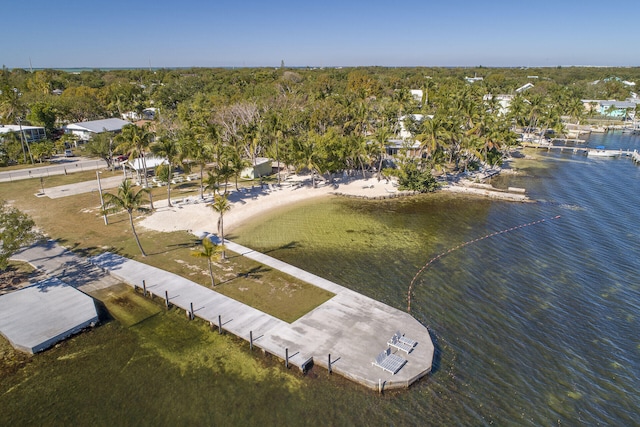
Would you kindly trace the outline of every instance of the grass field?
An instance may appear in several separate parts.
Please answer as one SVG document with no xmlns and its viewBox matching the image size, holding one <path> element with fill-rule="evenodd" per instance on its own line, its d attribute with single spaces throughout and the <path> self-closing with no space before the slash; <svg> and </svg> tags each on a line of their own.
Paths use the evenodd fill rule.
<svg viewBox="0 0 640 427">
<path fill-rule="evenodd" d="M 82 255 L 87 256 L 109 251 L 149 264 L 180 275 L 204 286 L 211 287 L 206 259 L 191 257 L 191 252 L 199 247 L 199 241 L 193 236 L 185 232 L 164 233 L 137 228 L 141 243 L 149 256 L 142 258 L 133 238 L 127 215 L 123 213 L 109 216 L 109 226 L 105 225 L 101 216 L 99 195 L 95 192 L 54 199 L 34 196 L 40 191 L 40 179 L 32 179 L 0 184 L 0 197 L 31 216 L 45 235 L 56 240 L 64 246 Z M 217 291 L 283 320 L 291 322 L 331 298 L 333 294 L 230 252 L 226 261 L 214 263 L 214 272 Z M 90 171 L 44 178 L 44 188 L 50 187 L 95 179 L 95 172 Z M 197 184 L 185 183 L 172 189 L 172 194 L 190 195 L 198 192 Z M 155 201 L 166 197 L 166 187 L 151 190 Z M 101 178 L 119 175 L 121 173 L 104 171 Z"/>
</svg>

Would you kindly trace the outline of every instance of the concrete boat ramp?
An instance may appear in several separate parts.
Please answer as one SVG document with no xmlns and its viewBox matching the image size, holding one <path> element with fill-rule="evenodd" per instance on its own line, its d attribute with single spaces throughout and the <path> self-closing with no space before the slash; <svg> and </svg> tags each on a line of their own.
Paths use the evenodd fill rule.
<svg viewBox="0 0 640 427">
<path fill-rule="evenodd" d="M 312 363 L 323 367 L 372 389 L 405 388 L 430 372 L 434 354 L 434 347 L 428 330 L 409 314 L 263 254 L 227 241 L 228 249 L 336 294 L 332 298 L 292 323 L 288 323 L 174 274 L 110 253 L 105 253 L 91 259 L 91 262 L 107 270 L 115 277 L 133 286 L 142 287 L 151 293 L 184 310 L 187 316 L 199 317 L 210 323 L 213 328 L 223 330 L 249 341 L 252 345 L 279 357 L 287 364 L 306 370 Z M 372 364 L 380 353 L 388 349 L 395 360 L 406 360 L 395 374 Z M 390 347 L 388 343 L 397 331 L 418 343 L 410 348 Z"/>
</svg>

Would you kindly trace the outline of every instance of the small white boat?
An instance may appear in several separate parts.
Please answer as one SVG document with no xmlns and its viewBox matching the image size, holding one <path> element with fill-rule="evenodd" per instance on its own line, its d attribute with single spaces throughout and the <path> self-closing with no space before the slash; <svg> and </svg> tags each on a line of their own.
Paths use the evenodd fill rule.
<svg viewBox="0 0 640 427">
<path fill-rule="evenodd" d="M 596 149 L 591 149 L 587 151 L 587 155 L 591 157 L 615 157 L 620 155 L 620 152 L 615 150 L 606 150 L 604 146 L 598 146 L 594 148 Z"/>
</svg>

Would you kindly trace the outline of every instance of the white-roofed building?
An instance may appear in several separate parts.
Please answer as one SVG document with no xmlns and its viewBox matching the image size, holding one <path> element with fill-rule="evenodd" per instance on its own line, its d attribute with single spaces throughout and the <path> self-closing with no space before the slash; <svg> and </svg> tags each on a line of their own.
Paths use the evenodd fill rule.
<svg viewBox="0 0 640 427">
<path fill-rule="evenodd" d="M 36 142 L 42 140 L 46 138 L 46 133 L 44 127 L 19 125 L 0 125 L 0 140 L 3 134 L 7 134 L 13 132 L 17 133 L 19 136 L 21 131 L 25 140 L 29 143 Z"/>
<path fill-rule="evenodd" d="M 262 157 L 258 157 L 255 159 L 255 163 L 243 169 L 240 175 L 241 177 L 249 179 L 253 179 L 272 174 L 272 164 L 271 159 Z"/>
<path fill-rule="evenodd" d="M 520 87 L 515 90 L 516 93 L 520 93 L 525 91 L 529 89 L 534 87 L 534 85 L 533 84 L 529 82 L 524 85 Z"/>
<path fill-rule="evenodd" d="M 423 90 L 419 89 L 411 89 L 410 92 L 412 98 L 420 104 L 422 103 L 422 101 L 424 94 Z"/>
<path fill-rule="evenodd" d="M 112 132 L 119 133 L 125 125 L 132 124 L 128 121 L 117 118 L 110 118 L 108 119 L 96 120 L 92 121 L 73 123 L 65 126 L 65 132 L 73 134 L 78 136 L 79 140 L 88 141 L 92 135 L 104 132 Z"/>
<path fill-rule="evenodd" d="M 408 139 L 413 138 L 412 134 L 405 124 L 406 116 L 401 116 L 398 121 L 399 127 L 399 136 L 404 140 Z M 411 114 L 411 119 L 415 122 L 422 122 L 425 116 L 421 114 Z"/>
</svg>

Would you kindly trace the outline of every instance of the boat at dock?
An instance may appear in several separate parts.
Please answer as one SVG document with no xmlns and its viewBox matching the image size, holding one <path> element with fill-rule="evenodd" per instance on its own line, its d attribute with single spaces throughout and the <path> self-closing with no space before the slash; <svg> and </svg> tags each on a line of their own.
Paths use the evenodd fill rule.
<svg viewBox="0 0 640 427">
<path fill-rule="evenodd" d="M 603 146 L 598 146 L 593 149 L 588 150 L 587 152 L 587 156 L 592 157 L 614 157 L 618 156 L 622 153 L 621 152 L 616 150 L 608 150 Z"/>
</svg>

